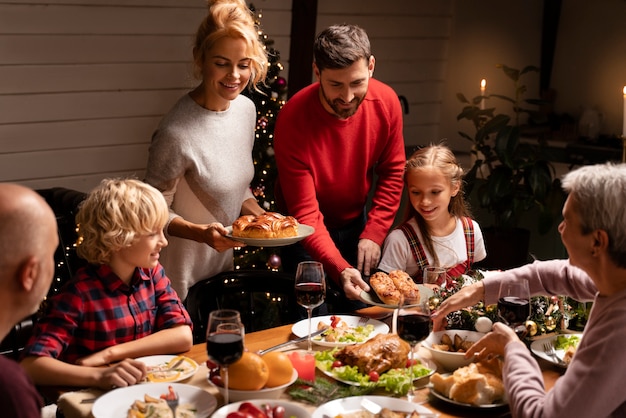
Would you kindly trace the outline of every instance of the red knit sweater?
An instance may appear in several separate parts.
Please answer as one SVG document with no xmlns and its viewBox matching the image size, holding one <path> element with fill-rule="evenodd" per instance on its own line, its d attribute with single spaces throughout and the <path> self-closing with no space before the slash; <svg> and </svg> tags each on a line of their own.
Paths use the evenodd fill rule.
<svg viewBox="0 0 626 418">
<path fill-rule="evenodd" d="M 300 222 L 315 227 L 315 233 L 303 241 L 304 247 L 314 259 L 322 262 L 326 271 L 334 280 L 338 280 L 340 272 L 351 266 L 340 254 L 330 237 L 327 228 L 343 227 L 361 215 L 374 182 L 374 172 L 377 177 L 375 189 L 365 228 L 361 236 L 382 245 L 398 209 L 402 193 L 405 158 L 401 107 L 396 93 L 389 87 L 374 79 L 370 79 L 368 93 L 355 115 L 345 120 L 339 119 L 328 113 L 323 107 L 318 96 L 319 84 L 315 83 L 295 94 L 281 110 L 276 121 L 274 143 L 278 174 L 276 198 L 285 210 Z"/>
</svg>

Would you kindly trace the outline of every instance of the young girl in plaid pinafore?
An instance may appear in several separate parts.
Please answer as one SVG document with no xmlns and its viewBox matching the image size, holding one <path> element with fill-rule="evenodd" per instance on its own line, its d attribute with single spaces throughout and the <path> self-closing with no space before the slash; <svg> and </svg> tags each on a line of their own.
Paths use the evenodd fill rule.
<svg viewBox="0 0 626 418">
<path fill-rule="evenodd" d="M 443 145 L 430 145 L 415 152 L 406 163 L 404 178 L 409 200 L 405 221 L 390 233 L 385 241 L 379 269 L 388 272 L 395 270 L 404 270 L 418 283 L 423 283 L 423 269 L 427 266 L 437 266 L 447 269 L 448 278 L 457 277 L 471 269 L 474 262 L 484 259 L 486 254 L 482 233 L 477 222 L 471 219 L 468 206 L 464 199 L 462 185 L 464 173 L 451 150 Z"/>
</svg>

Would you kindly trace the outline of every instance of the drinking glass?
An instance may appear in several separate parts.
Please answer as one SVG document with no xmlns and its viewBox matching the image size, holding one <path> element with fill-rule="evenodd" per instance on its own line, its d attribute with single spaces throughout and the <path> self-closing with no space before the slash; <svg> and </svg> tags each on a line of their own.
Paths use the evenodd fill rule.
<svg viewBox="0 0 626 418">
<path fill-rule="evenodd" d="M 308 351 L 312 351 L 311 331 L 312 313 L 313 309 L 323 303 L 325 296 L 325 277 L 322 263 L 313 261 L 307 261 L 298 263 L 295 279 L 295 294 L 297 303 L 307 309 L 308 323 Z"/>
<path fill-rule="evenodd" d="M 442 288 L 446 287 L 447 279 L 447 273 L 446 268 L 440 267 L 426 266 L 423 271 L 423 282 L 426 284 L 435 284 Z"/>
<path fill-rule="evenodd" d="M 528 281 L 506 281 L 501 284 L 499 292 L 497 308 L 498 312 L 498 317 L 507 325 L 513 329 L 520 338 L 524 336 L 526 329 L 523 323 L 530 317 L 530 295 Z"/>
<path fill-rule="evenodd" d="M 411 348 L 409 353 L 410 375 L 410 385 L 407 396 L 410 402 L 414 399 L 414 394 L 413 384 L 414 378 L 413 374 L 414 350 L 417 344 L 427 338 L 432 330 L 432 321 L 430 317 L 430 309 L 427 298 L 425 298 L 419 301 L 409 300 L 404 301 L 398 310 L 396 327 L 398 336 L 409 344 Z"/>
<path fill-rule="evenodd" d="M 224 371 L 223 381 L 224 387 L 224 398 L 225 404 L 229 404 L 229 395 L 228 366 L 241 358 L 244 351 L 244 329 L 239 312 L 231 309 L 220 309 L 215 310 L 210 313 L 208 322 L 206 347 L 209 358 L 219 365 Z"/>
</svg>

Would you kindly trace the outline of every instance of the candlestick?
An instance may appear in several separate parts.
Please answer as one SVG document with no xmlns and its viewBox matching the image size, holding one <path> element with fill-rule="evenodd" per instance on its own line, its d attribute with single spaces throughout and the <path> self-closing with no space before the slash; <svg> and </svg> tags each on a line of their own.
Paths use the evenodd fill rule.
<svg viewBox="0 0 626 418">
<path fill-rule="evenodd" d="M 486 88 L 486 79 L 482 79 L 480 84 L 480 88 L 481 96 L 484 98 L 481 98 L 480 105 L 480 109 L 482 110 L 485 108 L 484 99 Z"/>
<path fill-rule="evenodd" d="M 626 138 L 626 86 L 624 86 L 623 89 L 623 98 L 624 102 L 623 111 L 623 128 L 622 137 L 625 138 Z"/>
</svg>

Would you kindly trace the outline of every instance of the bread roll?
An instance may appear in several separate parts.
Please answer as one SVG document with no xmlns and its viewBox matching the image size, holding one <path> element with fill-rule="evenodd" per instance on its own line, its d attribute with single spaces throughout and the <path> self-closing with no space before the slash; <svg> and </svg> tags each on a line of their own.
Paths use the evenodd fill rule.
<svg viewBox="0 0 626 418">
<path fill-rule="evenodd" d="M 394 305 L 399 305 L 402 300 L 402 296 L 400 292 L 396 287 L 392 279 L 385 272 L 378 272 L 370 277 L 370 285 L 378 296 L 385 304 Z"/>
<path fill-rule="evenodd" d="M 447 376 L 443 376 L 438 373 L 433 374 L 430 379 L 432 385 L 434 390 L 455 401 L 475 405 L 481 405 L 492 404 L 502 400 L 505 394 L 503 383 L 501 377 L 501 369 L 502 365 L 500 360 L 496 358 L 488 361 L 483 361 L 459 368 L 452 374 Z"/>
<path fill-rule="evenodd" d="M 399 290 L 403 297 L 405 301 L 420 301 L 420 293 L 419 289 L 417 285 L 409 275 L 405 272 L 401 270 L 394 270 L 389 273 L 389 276 L 392 280 L 397 289 Z"/>
<path fill-rule="evenodd" d="M 235 220 L 232 225 L 233 232 L 232 233 L 233 237 L 260 238 L 280 238 L 293 237 L 298 235 L 298 221 L 293 217 L 284 215 L 274 212 L 267 212 L 258 216 L 248 215 L 244 215 Z"/>
</svg>

